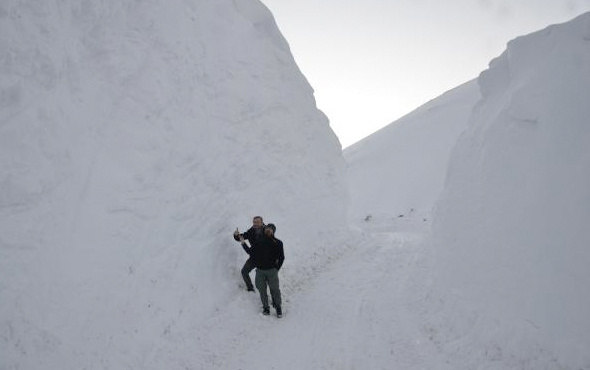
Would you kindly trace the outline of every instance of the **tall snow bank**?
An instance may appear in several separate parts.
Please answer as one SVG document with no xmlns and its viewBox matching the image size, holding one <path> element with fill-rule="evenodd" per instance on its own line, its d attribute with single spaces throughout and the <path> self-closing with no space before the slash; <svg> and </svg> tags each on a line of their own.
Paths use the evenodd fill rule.
<svg viewBox="0 0 590 370">
<path fill-rule="evenodd" d="M 385 215 L 407 215 L 413 210 L 429 216 L 433 206 L 443 189 L 445 175 L 450 153 L 460 134 L 467 127 L 467 121 L 475 104 L 481 98 L 477 82 L 473 80 L 447 92 L 423 105 L 412 112 L 375 133 L 344 150 L 344 155 L 348 168 L 347 173 L 351 198 L 350 215 L 352 219 L 363 219 L 368 216 Z"/>
<path fill-rule="evenodd" d="M 489 368 L 539 369 L 544 368 L 590 369 L 590 297 L 588 286 L 590 279 L 590 238 L 587 226 L 590 215 L 590 12 L 568 22 L 513 40 L 502 55 L 493 61 L 478 79 L 483 98 L 470 119 L 469 128 L 461 137 L 452 154 L 444 192 L 437 207 L 433 238 L 437 256 L 439 294 L 446 300 L 446 315 L 440 323 L 454 332 L 448 339 L 450 347 L 472 352 L 482 342 L 482 355 L 492 362 Z M 462 364 L 467 368 L 476 368 L 481 364 Z"/>
<path fill-rule="evenodd" d="M 316 108 L 311 87 L 299 71 L 269 11 L 258 0 L 172 1 L 49 1 L 21 0 L 0 3 L 0 297 L 0 368 L 22 369 L 71 368 L 166 368 L 163 364 L 153 365 L 162 341 L 176 333 L 177 340 L 194 324 L 211 315 L 238 291 L 239 268 L 247 257 L 230 236 L 236 227 L 246 228 L 257 213 L 278 225 L 277 235 L 284 240 L 287 258 L 282 272 L 286 286 L 321 262 L 330 232 L 345 226 L 347 201 L 342 150 L 324 115 Z"/>
</svg>

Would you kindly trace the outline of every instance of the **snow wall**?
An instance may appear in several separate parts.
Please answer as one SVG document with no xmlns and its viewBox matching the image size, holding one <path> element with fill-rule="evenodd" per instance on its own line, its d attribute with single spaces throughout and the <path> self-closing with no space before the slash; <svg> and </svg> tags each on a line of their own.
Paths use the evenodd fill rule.
<svg viewBox="0 0 590 370">
<path fill-rule="evenodd" d="M 287 259 L 282 273 L 286 291 L 336 252 L 326 246 L 339 244 L 331 237 L 345 227 L 348 201 L 342 149 L 325 116 L 316 108 L 312 89 L 300 72 L 269 11 L 258 0 L 140 1 L 125 0 L 67 1 L 8 0 L 0 5 L 0 297 L 0 369 L 141 368 L 158 354 L 157 340 L 184 332 L 213 313 L 234 294 L 241 294 L 239 269 L 247 257 L 231 236 L 237 226 L 244 232 L 256 214 L 278 225 L 277 236 L 284 240 Z"/>
<path fill-rule="evenodd" d="M 501 359 L 498 369 L 510 362 L 515 369 L 590 369 L 590 298 L 587 287 L 590 280 L 590 236 L 587 225 L 590 220 L 590 12 L 568 22 L 513 40 L 502 55 L 494 60 L 478 79 L 483 98 L 474 109 L 467 131 L 463 133 L 452 153 L 444 191 L 437 205 L 433 234 L 437 266 L 437 290 L 445 304 L 439 322 L 448 334 L 438 339 L 459 351 L 479 351 L 489 359 Z M 462 364 L 463 368 L 478 368 L 479 364 Z"/>
</svg>

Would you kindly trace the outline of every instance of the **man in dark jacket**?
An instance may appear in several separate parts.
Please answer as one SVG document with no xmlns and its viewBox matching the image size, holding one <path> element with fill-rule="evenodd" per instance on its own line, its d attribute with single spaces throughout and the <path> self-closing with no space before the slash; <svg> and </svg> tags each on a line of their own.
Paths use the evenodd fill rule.
<svg viewBox="0 0 590 370">
<path fill-rule="evenodd" d="M 245 244 L 243 241 L 244 239 L 249 241 L 252 247 L 256 246 L 260 240 L 264 237 L 264 231 L 263 229 L 264 225 L 263 220 L 261 216 L 255 216 L 253 219 L 253 226 L 249 230 L 242 234 L 239 233 L 238 229 L 234 232 L 233 236 L 236 241 L 242 241 L 242 245 L 245 251 L 250 254 L 249 248 Z M 254 291 L 254 287 L 250 278 L 249 273 L 256 267 L 253 262 L 251 256 L 245 263 L 241 269 L 241 273 L 246 286 L 247 291 Z"/>
<path fill-rule="evenodd" d="M 270 315 L 270 310 L 267 289 L 267 285 L 270 289 L 273 305 L 276 309 L 277 317 L 282 317 L 281 298 L 278 273 L 285 259 L 284 254 L 283 244 L 281 240 L 277 239 L 274 235 L 277 227 L 273 224 L 269 224 L 264 227 L 264 237 L 249 249 L 244 241 L 242 245 L 249 254 L 256 268 L 256 273 L 255 282 L 260 295 L 263 307 L 263 315 Z"/>
</svg>

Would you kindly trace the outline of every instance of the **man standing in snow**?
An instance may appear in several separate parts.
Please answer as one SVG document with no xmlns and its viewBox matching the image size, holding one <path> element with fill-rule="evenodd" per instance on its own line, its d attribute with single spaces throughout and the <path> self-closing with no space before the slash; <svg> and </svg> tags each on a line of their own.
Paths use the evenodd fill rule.
<svg viewBox="0 0 590 370">
<path fill-rule="evenodd" d="M 276 310 L 277 317 L 282 317 L 281 298 L 278 273 L 284 261 L 284 252 L 282 240 L 277 239 L 274 235 L 276 228 L 275 224 L 270 223 L 264 227 L 264 237 L 249 249 L 243 238 L 240 240 L 244 249 L 249 253 L 256 268 L 256 273 L 255 282 L 260 295 L 263 307 L 263 315 L 270 315 L 269 301 L 267 291 L 267 285 L 270 289 L 270 293 L 272 298 L 272 303 Z"/>
<path fill-rule="evenodd" d="M 233 236 L 236 241 L 242 241 L 242 246 L 247 253 L 250 254 L 249 249 L 243 241 L 244 239 L 249 241 L 252 247 L 256 246 L 258 242 L 262 239 L 264 235 L 264 231 L 263 229 L 264 225 L 263 220 L 261 216 L 255 216 L 253 219 L 253 226 L 249 230 L 242 234 L 240 234 L 237 227 L 233 235 Z M 250 258 L 246 261 L 241 270 L 241 273 L 246 286 L 247 291 L 254 291 L 254 287 L 251 280 L 249 274 L 255 267 L 251 257 Z"/>
</svg>

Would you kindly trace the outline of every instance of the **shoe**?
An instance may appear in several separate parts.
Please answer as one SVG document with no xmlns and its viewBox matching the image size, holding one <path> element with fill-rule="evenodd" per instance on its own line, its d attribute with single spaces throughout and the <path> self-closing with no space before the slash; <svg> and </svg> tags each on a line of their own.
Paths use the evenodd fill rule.
<svg viewBox="0 0 590 370">
<path fill-rule="evenodd" d="M 270 315 L 270 308 L 268 307 L 264 307 L 263 310 L 263 315 Z"/>
<path fill-rule="evenodd" d="M 246 289 L 248 290 L 246 291 L 250 291 L 254 292 L 256 290 L 252 287 L 250 287 Z"/>
<path fill-rule="evenodd" d="M 282 310 L 281 306 L 277 305 L 275 306 L 277 317 L 280 318 L 282 317 Z"/>
</svg>

